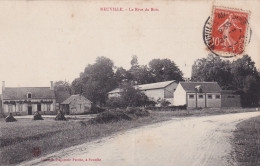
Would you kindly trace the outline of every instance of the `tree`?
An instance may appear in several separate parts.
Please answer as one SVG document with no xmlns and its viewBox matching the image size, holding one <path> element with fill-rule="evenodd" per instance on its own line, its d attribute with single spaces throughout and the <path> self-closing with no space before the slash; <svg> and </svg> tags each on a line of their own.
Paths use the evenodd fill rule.
<svg viewBox="0 0 260 166">
<path fill-rule="evenodd" d="M 173 80 L 182 81 L 183 79 L 183 74 L 175 63 L 169 59 L 154 59 L 150 61 L 149 64 L 150 71 L 153 77 L 155 83 L 156 82 L 166 81 Z"/>
<path fill-rule="evenodd" d="M 84 85 L 81 77 L 74 79 L 71 84 L 71 88 L 72 94 L 82 94 L 83 93 L 82 90 L 83 92 L 83 87 Z"/>
<path fill-rule="evenodd" d="M 233 80 L 233 83 L 237 88 L 242 89 L 243 89 L 245 85 L 245 81 L 247 76 L 251 76 L 255 78 L 257 78 L 259 77 L 258 72 L 255 66 L 255 64 L 252 60 L 248 55 L 246 55 L 239 59 L 238 59 L 232 63 L 231 68 L 231 74 L 235 76 Z"/>
<path fill-rule="evenodd" d="M 138 66 L 138 58 L 135 54 L 133 57 L 132 55 L 132 59 L 131 62 L 130 62 L 132 67 L 137 66 Z"/>
<path fill-rule="evenodd" d="M 234 89 L 231 82 L 232 82 L 233 76 L 231 73 L 231 65 L 229 61 L 224 61 L 220 59 L 221 58 L 212 54 L 208 54 L 210 55 L 206 58 L 204 58 L 196 60 L 192 67 L 192 75 L 191 80 L 194 81 L 215 81 L 224 89 Z"/>
<path fill-rule="evenodd" d="M 128 107 L 137 107 L 144 106 L 153 105 L 156 103 L 152 101 L 144 94 L 137 89 L 133 87 L 130 83 L 125 82 L 125 83 L 120 86 L 120 87 L 122 90 L 122 92 L 119 97 L 113 97 L 108 99 L 107 104 L 108 106 L 113 107 L 119 107 L 123 108 Z"/>
<path fill-rule="evenodd" d="M 242 106 L 255 106 L 258 104 L 260 97 L 260 78 L 259 73 L 256 68 L 254 63 L 251 58 L 247 55 L 246 55 L 241 58 L 233 62 L 232 65 L 231 73 L 234 75 L 232 84 L 239 90 L 240 90 L 241 99 L 242 103 L 241 101 Z"/>
<path fill-rule="evenodd" d="M 72 86 L 74 91 L 74 93 L 81 93 L 95 104 L 103 105 L 104 104 L 106 99 L 107 93 L 108 92 L 112 90 L 116 87 L 116 82 L 113 69 L 114 65 L 113 61 L 105 57 L 98 57 L 95 63 L 91 65 L 90 64 L 85 68 L 84 72 L 80 74 L 80 77 L 76 79 L 72 82 Z"/>
<path fill-rule="evenodd" d="M 63 102 L 65 100 L 70 97 L 71 93 L 72 93 L 71 88 L 69 83 L 65 81 L 58 81 L 54 83 L 54 90 L 56 98 L 56 102 L 59 103 Z"/>
<path fill-rule="evenodd" d="M 145 84 L 154 82 L 153 77 L 151 73 L 149 68 L 145 65 L 139 65 L 138 62 L 138 58 L 137 56 L 133 56 L 131 62 L 131 67 L 128 71 L 129 74 L 130 72 L 130 77 L 131 81 L 132 81 L 136 84 Z"/>
<path fill-rule="evenodd" d="M 144 84 L 153 83 L 154 81 L 152 74 L 147 66 L 146 65 L 138 66 L 140 65 L 136 66 L 135 67 L 130 69 L 129 72 L 132 76 L 132 81 L 133 81 L 137 84 Z"/>
<path fill-rule="evenodd" d="M 237 90 L 241 97 L 241 102 L 242 106 L 256 106 L 260 98 L 260 83 L 259 85 L 260 80 L 259 73 L 256 68 L 254 63 L 251 58 L 247 55 L 243 56 L 243 57 L 232 62 L 222 60 L 218 57 L 211 54 L 206 58 L 196 60 L 192 67 L 192 81 L 216 81 L 220 85 L 222 89 L 228 89 Z"/>
<path fill-rule="evenodd" d="M 123 81 L 127 81 L 132 80 L 132 76 L 130 72 L 125 69 L 121 67 L 117 68 L 117 69 L 115 73 L 115 77 L 117 84 L 118 87 Z"/>
</svg>

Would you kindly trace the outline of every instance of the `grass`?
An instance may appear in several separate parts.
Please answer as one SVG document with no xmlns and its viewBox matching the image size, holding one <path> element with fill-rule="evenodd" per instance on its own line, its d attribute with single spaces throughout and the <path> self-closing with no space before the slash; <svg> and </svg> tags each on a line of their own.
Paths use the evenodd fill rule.
<svg viewBox="0 0 260 166">
<path fill-rule="evenodd" d="M 237 125 L 237 129 L 234 133 L 234 137 L 232 141 L 233 151 L 233 155 L 239 166 L 259 166 L 260 164 L 260 116 L 258 116 L 241 122 Z"/>
<path fill-rule="evenodd" d="M 35 121 L 28 119 L 20 119 L 16 122 L 6 123 L 3 118 L 0 118 L 0 165 L 14 165 L 26 160 L 29 160 L 35 158 L 32 152 L 33 148 L 39 147 L 41 151 L 40 157 L 68 147 L 84 143 L 108 136 L 115 133 L 124 131 L 141 126 L 169 120 L 173 117 L 201 116 L 243 112 L 255 111 L 255 109 L 203 109 L 201 110 L 191 110 L 169 111 L 149 111 L 150 115 L 146 117 L 135 118 L 131 120 L 122 120 L 114 122 L 104 123 L 89 123 L 88 120 L 80 120 L 70 119 L 67 121 L 55 121 L 51 118 L 44 118 L 44 120 L 39 121 Z"/>
<path fill-rule="evenodd" d="M 195 109 L 185 110 L 167 111 L 166 114 L 168 111 L 169 116 L 181 117 L 196 116 L 201 116 L 216 115 L 225 114 L 236 113 L 251 112 L 255 111 L 260 110 L 259 108 L 203 108 L 201 109 Z M 160 112 L 162 111 L 157 111 Z M 163 112 L 165 112 L 164 110 Z"/>
<path fill-rule="evenodd" d="M 122 120 L 122 121 L 100 124 L 90 124 L 85 120 L 54 121 L 53 119 L 47 118 L 41 121 L 35 121 L 27 119 L 18 119 L 18 122 L 6 123 L 2 118 L 0 121 L 1 130 L 0 133 L 0 150 L 1 148 L 0 156 L 1 160 L 0 165 L 14 165 L 21 162 L 26 160 L 33 159 L 34 157 L 32 152 L 33 148 L 39 147 L 41 150 L 41 154 L 39 157 L 68 147 L 84 143 L 107 136 L 120 131 L 124 131 L 128 129 L 133 128 L 166 120 L 169 120 L 170 118 L 167 114 L 162 112 L 159 114 L 155 112 L 150 114 L 150 116 L 137 119 L 133 121 Z"/>
</svg>

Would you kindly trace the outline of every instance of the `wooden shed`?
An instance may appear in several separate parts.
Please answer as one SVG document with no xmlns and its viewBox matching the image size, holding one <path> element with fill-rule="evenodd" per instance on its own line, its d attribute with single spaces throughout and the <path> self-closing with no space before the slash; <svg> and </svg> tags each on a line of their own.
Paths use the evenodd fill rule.
<svg viewBox="0 0 260 166">
<path fill-rule="evenodd" d="M 90 112 L 92 102 L 83 96 L 78 94 L 79 95 L 72 95 L 67 99 L 61 103 L 61 109 L 66 115 L 79 114 L 83 114 L 89 112 Z"/>
</svg>

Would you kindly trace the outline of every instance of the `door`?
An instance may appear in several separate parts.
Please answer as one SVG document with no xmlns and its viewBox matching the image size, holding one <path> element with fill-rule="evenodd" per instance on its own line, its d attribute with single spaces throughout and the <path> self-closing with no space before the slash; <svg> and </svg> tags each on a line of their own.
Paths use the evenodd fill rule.
<svg viewBox="0 0 260 166">
<path fill-rule="evenodd" d="M 32 115 L 32 106 L 28 106 L 28 115 Z"/>
<path fill-rule="evenodd" d="M 69 105 L 65 105 L 65 114 L 68 115 L 70 114 Z"/>
<path fill-rule="evenodd" d="M 37 104 L 37 111 L 41 111 L 41 104 Z"/>
</svg>

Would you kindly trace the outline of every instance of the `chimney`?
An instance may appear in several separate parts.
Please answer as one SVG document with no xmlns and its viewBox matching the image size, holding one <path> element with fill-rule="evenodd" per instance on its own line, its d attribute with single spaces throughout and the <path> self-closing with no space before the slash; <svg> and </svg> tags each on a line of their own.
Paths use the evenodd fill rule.
<svg viewBox="0 0 260 166">
<path fill-rule="evenodd" d="M 2 91 L 6 90 L 5 89 L 5 81 L 2 81 Z"/>
<path fill-rule="evenodd" d="M 50 90 L 54 90 L 53 81 L 50 81 L 50 86 L 51 84 L 50 89 Z"/>
</svg>

